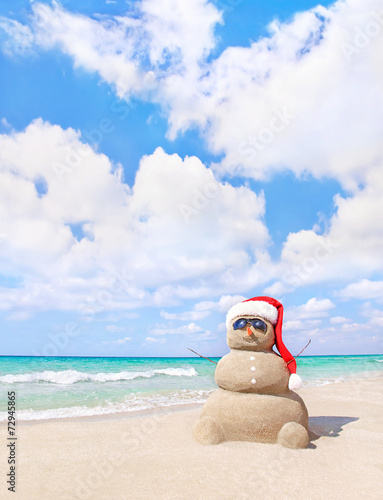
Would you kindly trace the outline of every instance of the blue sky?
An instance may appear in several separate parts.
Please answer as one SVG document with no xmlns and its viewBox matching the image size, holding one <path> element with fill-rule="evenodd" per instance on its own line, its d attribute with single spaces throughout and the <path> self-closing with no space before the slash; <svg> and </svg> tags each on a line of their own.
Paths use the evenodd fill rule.
<svg viewBox="0 0 383 500">
<path fill-rule="evenodd" d="M 382 84 L 383 12 L 377 0 L 314 3 L 310 1 L 285 2 L 184 0 L 144 0 L 140 1 L 35 2 L 19 1 L 0 5 L 0 214 L 0 314 L 3 354 L 43 355 L 188 356 L 187 346 L 209 356 L 226 354 L 225 312 L 237 302 L 256 295 L 271 295 L 285 305 L 284 341 L 295 354 L 312 338 L 309 354 L 382 353 L 383 299 L 382 259 L 383 229 L 378 213 L 382 213 Z"/>
</svg>

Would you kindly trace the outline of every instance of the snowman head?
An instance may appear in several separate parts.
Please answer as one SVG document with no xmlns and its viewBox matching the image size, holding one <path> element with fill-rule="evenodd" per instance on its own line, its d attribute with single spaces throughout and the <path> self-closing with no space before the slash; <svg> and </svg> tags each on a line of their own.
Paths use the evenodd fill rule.
<svg viewBox="0 0 383 500">
<path fill-rule="evenodd" d="M 228 346 L 232 349 L 236 349 L 258 351 L 271 350 L 271 349 L 275 342 L 275 336 L 274 325 L 266 319 L 258 315 L 247 315 L 243 314 L 230 320 L 227 331 L 227 340 Z"/>
<path fill-rule="evenodd" d="M 289 369 L 292 374 L 296 374 L 296 363 L 294 358 L 284 344 L 282 337 L 283 307 L 281 303 L 273 298 L 265 296 L 251 298 L 235 305 L 228 311 L 226 319 L 227 332 L 227 340 L 229 347 L 234 349 L 259 350 L 268 350 L 275 344 L 278 351 L 287 364 Z"/>
</svg>

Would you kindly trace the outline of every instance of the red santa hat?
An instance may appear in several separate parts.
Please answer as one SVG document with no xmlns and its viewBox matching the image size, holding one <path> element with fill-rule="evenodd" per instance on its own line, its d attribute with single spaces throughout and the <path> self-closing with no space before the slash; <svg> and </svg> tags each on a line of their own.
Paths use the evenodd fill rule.
<svg viewBox="0 0 383 500">
<path fill-rule="evenodd" d="M 301 385 L 301 379 L 296 373 L 296 361 L 284 344 L 282 338 L 283 305 L 275 299 L 267 296 L 262 296 L 249 299 L 235 305 L 228 311 L 226 319 L 226 326 L 229 327 L 232 320 L 244 316 L 257 316 L 267 320 L 274 325 L 275 335 L 275 344 L 280 354 L 286 363 L 291 373 L 289 381 L 289 388 L 296 391 Z"/>
</svg>

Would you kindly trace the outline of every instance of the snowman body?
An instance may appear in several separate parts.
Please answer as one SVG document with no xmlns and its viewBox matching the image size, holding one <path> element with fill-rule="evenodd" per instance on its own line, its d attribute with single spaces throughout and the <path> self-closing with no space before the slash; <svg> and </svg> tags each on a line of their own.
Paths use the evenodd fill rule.
<svg viewBox="0 0 383 500">
<path fill-rule="evenodd" d="M 215 374 L 215 381 L 220 388 L 231 391 L 245 393 L 268 394 L 280 394 L 288 392 L 288 384 L 290 373 L 285 363 L 282 358 L 272 351 L 252 352 L 241 350 L 233 350 L 221 359 L 217 366 Z"/>
<path fill-rule="evenodd" d="M 308 412 L 302 399 L 288 387 L 290 372 L 286 363 L 272 348 L 275 342 L 274 327 L 269 321 L 262 319 L 268 328 L 264 332 L 248 326 L 240 331 L 234 330 L 232 322 L 228 328 L 227 339 L 231 351 L 219 361 L 214 377 L 219 388 L 209 397 L 202 410 L 200 418 L 193 431 L 194 438 L 202 444 L 215 444 L 225 441 L 246 441 L 279 443 L 292 448 L 305 448 L 308 444 Z M 254 318 L 248 315 L 249 320 Z"/>
</svg>

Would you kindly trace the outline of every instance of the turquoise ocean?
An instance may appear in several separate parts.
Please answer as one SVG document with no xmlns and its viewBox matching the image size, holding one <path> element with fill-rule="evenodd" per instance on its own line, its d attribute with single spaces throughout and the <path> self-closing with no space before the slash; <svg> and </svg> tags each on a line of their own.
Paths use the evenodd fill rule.
<svg viewBox="0 0 383 500">
<path fill-rule="evenodd" d="M 0 356 L 0 421 L 6 421 L 7 391 L 16 391 L 17 420 L 41 420 L 55 418 L 70 418 L 82 416 L 104 415 L 205 402 L 210 393 L 217 388 L 214 379 L 215 364 L 201 358 L 117 358 L 95 357 L 16 357 Z M 360 355 L 358 356 L 301 356 L 297 359 L 298 371 L 304 386 L 319 386 L 362 377 L 372 377 L 379 373 L 383 374 L 383 355 Z M 220 358 L 211 358 L 216 362 Z"/>
</svg>

